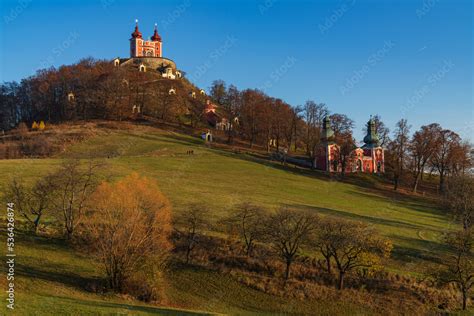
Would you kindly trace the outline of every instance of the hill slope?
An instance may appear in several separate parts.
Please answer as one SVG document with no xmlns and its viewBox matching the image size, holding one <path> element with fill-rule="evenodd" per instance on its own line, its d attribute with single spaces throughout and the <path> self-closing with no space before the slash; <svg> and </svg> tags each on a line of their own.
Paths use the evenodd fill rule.
<svg viewBox="0 0 474 316">
<path fill-rule="evenodd" d="M 157 179 L 162 190 L 172 201 L 174 212 L 179 213 L 190 203 L 204 203 L 209 206 L 216 220 L 232 211 L 232 206 L 243 201 L 250 201 L 270 209 L 284 205 L 342 217 L 365 221 L 375 225 L 381 233 L 393 240 L 395 246 L 393 258 L 388 268 L 400 273 L 416 273 L 423 263 L 434 259 L 433 253 L 443 249 L 438 242 L 442 232 L 449 228 L 449 221 L 429 200 L 398 195 L 369 186 L 380 181 L 375 177 L 352 178 L 352 183 L 362 182 L 363 186 L 330 180 L 321 174 L 282 166 L 277 163 L 256 158 L 252 155 L 208 148 L 198 139 L 180 134 L 148 127 L 139 126 L 127 129 L 94 129 L 95 136 L 70 148 L 67 152 L 51 159 L 5 160 L 0 161 L 0 174 L 33 179 L 55 168 L 63 157 L 74 155 L 103 157 L 108 166 L 104 173 L 118 178 L 135 171 L 141 174 Z M 18 310 L 24 314 L 34 311 L 60 311 L 66 309 L 72 313 L 150 313 L 167 314 L 175 311 L 143 306 L 116 296 L 98 295 L 83 291 L 89 280 L 100 277 L 92 260 L 74 253 L 60 241 L 21 235 L 17 242 L 18 254 Z M 189 268 L 169 273 L 167 305 L 223 313 L 302 312 L 309 313 L 317 310 L 321 313 L 356 311 L 363 308 L 349 305 L 335 306 L 331 303 L 317 302 L 285 301 L 245 287 L 236 281 L 216 273 Z M 194 150 L 194 155 L 186 155 L 187 150 Z M 8 179 L 4 179 L 0 187 L 2 190 Z"/>
</svg>

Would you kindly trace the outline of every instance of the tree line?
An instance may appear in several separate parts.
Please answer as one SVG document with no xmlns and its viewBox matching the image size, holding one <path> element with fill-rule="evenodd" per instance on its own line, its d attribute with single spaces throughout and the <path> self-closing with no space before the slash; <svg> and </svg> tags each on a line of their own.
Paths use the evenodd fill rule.
<svg viewBox="0 0 474 316">
<path fill-rule="evenodd" d="M 250 147 L 258 146 L 266 149 L 305 155 L 312 164 L 321 151 L 321 136 L 324 118 L 329 115 L 335 139 L 340 148 L 336 162 L 342 166 L 341 173 L 345 171 L 357 142 L 353 137 L 354 121 L 345 114 L 332 113 L 326 104 L 309 100 L 303 105 L 293 106 L 280 99 L 269 96 L 257 89 L 241 90 L 220 80 L 215 80 L 209 89 L 209 96 L 196 93 L 198 89 L 185 78 L 178 80 L 168 80 L 153 72 L 142 72 L 115 66 L 109 61 L 86 58 L 75 64 L 42 70 L 18 83 L 14 82 L 3 83 L 0 87 L 0 129 L 9 130 L 20 123 L 44 120 L 51 123 L 73 120 L 103 119 L 122 120 L 136 117 L 137 113 L 170 122 L 190 125 L 194 127 L 208 127 L 204 111 L 209 98 L 219 106 L 218 112 L 221 117 L 225 117 L 233 124 L 225 131 L 229 145 L 237 137 L 248 142 Z M 404 119 L 399 120 L 391 133 L 379 114 L 373 117 L 381 145 L 386 149 L 385 160 L 387 174 L 393 182 L 395 191 L 402 182 L 416 192 L 427 173 L 436 175 L 439 179 L 439 191 L 443 192 L 450 177 L 468 172 L 472 167 L 472 145 L 467 141 L 463 141 L 458 134 L 435 123 L 425 125 L 412 133 L 410 124 Z"/>
</svg>

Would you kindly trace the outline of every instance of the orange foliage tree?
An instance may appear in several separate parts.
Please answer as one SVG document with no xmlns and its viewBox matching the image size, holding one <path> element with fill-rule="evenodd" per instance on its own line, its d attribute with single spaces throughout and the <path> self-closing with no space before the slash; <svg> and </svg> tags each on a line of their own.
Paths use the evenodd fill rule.
<svg viewBox="0 0 474 316">
<path fill-rule="evenodd" d="M 172 246 L 169 240 L 171 229 L 171 209 L 170 202 L 160 191 L 156 182 L 152 180 L 133 173 L 122 180 L 112 184 L 105 182 L 99 185 L 91 197 L 90 202 L 89 213 L 82 226 L 83 234 L 91 251 L 100 261 L 106 275 L 109 287 L 116 291 L 120 291 L 139 286 L 141 291 L 146 291 L 149 299 L 154 299 L 148 295 L 156 294 L 158 282 Z"/>
</svg>

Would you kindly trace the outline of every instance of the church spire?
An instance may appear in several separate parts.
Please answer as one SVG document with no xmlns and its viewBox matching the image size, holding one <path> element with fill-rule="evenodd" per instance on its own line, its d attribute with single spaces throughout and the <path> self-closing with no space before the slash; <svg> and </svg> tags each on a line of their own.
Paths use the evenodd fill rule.
<svg viewBox="0 0 474 316">
<path fill-rule="evenodd" d="M 375 121 L 371 115 L 370 119 L 367 124 L 367 134 L 364 138 L 363 140 L 365 144 L 364 147 L 369 148 L 378 147 L 380 146 L 379 142 L 379 138 L 376 131 Z"/>
<path fill-rule="evenodd" d="M 151 38 L 152 41 L 157 41 L 161 42 L 161 38 L 159 34 L 158 35 L 157 27 L 157 23 L 155 23 L 154 29 L 154 33 L 152 37 Z"/>
<path fill-rule="evenodd" d="M 138 19 L 136 19 L 135 22 L 136 23 L 134 32 L 131 34 L 132 38 L 142 38 L 142 34 L 139 30 L 138 25 Z"/>
<path fill-rule="evenodd" d="M 324 143 L 333 143 L 334 141 L 334 132 L 331 126 L 331 124 L 329 116 L 325 116 L 323 122 L 323 128 L 321 137 L 321 141 Z"/>
</svg>

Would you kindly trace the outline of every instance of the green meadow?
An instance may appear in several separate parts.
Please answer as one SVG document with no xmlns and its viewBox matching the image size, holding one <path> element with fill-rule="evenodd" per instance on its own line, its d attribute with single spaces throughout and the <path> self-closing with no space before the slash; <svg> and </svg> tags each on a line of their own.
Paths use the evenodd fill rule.
<svg viewBox="0 0 474 316">
<path fill-rule="evenodd" d="M 331 179 L 325 174 L 283 165 L 243 151 L 239 152 L 208 147 L 198 138 L 147 127 L 140 127 L 128 130 L 98 129 L 95 136 L 71 147 L 65 152 L 49 159 L 0 160 L 1 188 L 4 192 L 6 183 L 14 176 L 32 180 L 57 168 L 62 159 L 73 155 L 85 158 L 92 156 L 103 159 L 105 165 L 100 172 L 111 181 L 134 172 L 157 180 L 162 191 L 170 199 L 175 213 L 180 214 L 191 202 L 209 206 L 214 220 L 230 214 L 236 204 L 248 201 L 262 206 L 271 211 L 282 206 L 350 219 L 364 221 L 373 225 L 394 243 L 393 254 L 386 269 L 402 274 L 419 274 L 425 264 L 435 259 L 436 252 L 445 251 L 439 241 L 444 231 L 450 230 L 451 222 L 430 199 L 396 194 L 383 187 L 383 180 L 375 176 L 354 175 L 342 182 Z M 16 311 L 18 315 L 57 314 L 66 310 L 69 315 L 126 314 L 193 314 L 192 310 L 220 313 L 244 314 L 281 313 L 308 313 L 329 314 L 338 313 L 367 314 L 360 307 L 330 303 L 280 299 L 246 287 L 230 277 L 196 268 L 185 268 L 170 272 L 167 278 L 167 305 L 181 309 L 165 308 L 142 304 L 129 298 L 108 294 L 95 294 L 83 290 L 89 281 L 101 277 L 96 264 L 92 259 L 71 250 L 64 241 L 20 233 L 16 240 L 17 262 L 17 290 Z M 0 282 L 2 288 L 6 288 L 6 281 L 3 277 Z M 194 155 L 187 155 L 187 150 L 194 150 Z M 0 254 L 6 250 L 2 245 Z M 2 303 L 5 294 L 2 290 Z"/>
</svg>

